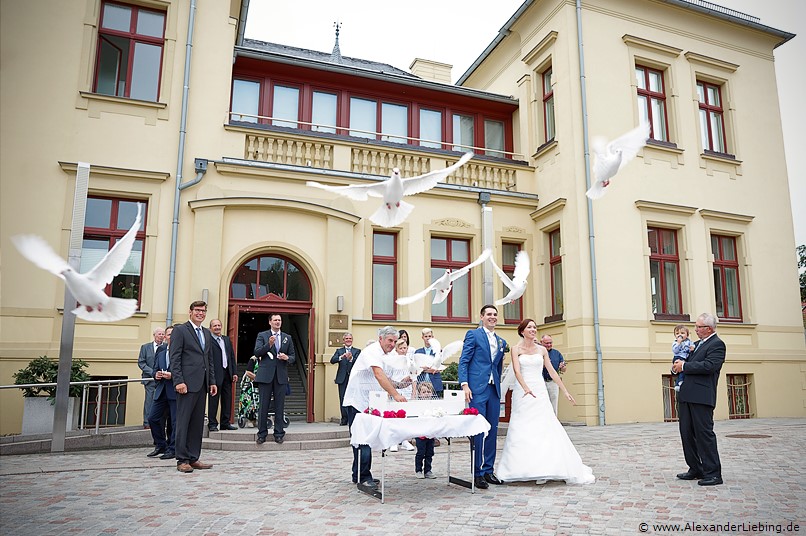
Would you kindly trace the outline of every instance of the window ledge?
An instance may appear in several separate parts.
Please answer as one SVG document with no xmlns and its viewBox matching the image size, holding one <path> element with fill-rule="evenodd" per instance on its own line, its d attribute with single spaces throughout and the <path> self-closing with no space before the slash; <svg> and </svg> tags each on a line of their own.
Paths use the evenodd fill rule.
<svg viewBox="0 0 806 536">
<path fill-rule="evenodd" d="M 142 311 L 138 310 L 129 318 L 147 318 L 149 314 L 147 311 Z M 57 311 L 57 312 L 62 315 L 64 314 L 64 308 L 58 306 Z"/>
<path fill-rule="evenodd" d="M 671 314 L 655 313 L 653 318 L 657 321 L 682 322 L 690 322 L 690 314 Z"/>
<path fill-rule="evenodd" d="M 167 109 L 167 103 L 148 101 L 94 93 L 86 91 L 79 91 L 79 96 L 75 107 L 87 110 L 89 117 L 99 119 L 102 113 L 123 114 L 143 117 L 146 124 L 151 126 L 155 125 L 157 120 L 169 120 L 169 115 Z"/>
<path fill-rule="evenodd" d="M 646 146 L 655 149 L 667 151 L 672 152 L 676 154 L 682 154 L 684 150 L 678 147 L 676 143 L 657 140 L 651 138 L 647 140 Z"/>
<path fill-rule="evenodd" d="M 144 107 L 148 108 L 163 109 L 167 107 L 166 103 L 142 100 L 116 96 L 93 93 L 92 92 L 80 91 L 81 96 L 87 99 L 131 105 Z"/>
<path fill-rule="evenodd" d="M 553 315 L 545 317 L 544 320 L 543 325 L 558 323 L 564 323 L 563 317 L 562 313 L 557 315 Z"/>
<path fill-rule="evenodd" d="M 700 157 L 707 159 L 738 165 L 742 163 L 742 161 L 736 159 L 735 155 L 730 154 L 726 153 L 720 153 L 708 150 L 704 150 Z"/>
<path fill-rule="evenodd" d="M 556 138 L 554 138 L 539 146 L 536 150 L 532 156 L 534 159 L 538 158 L 552 149 L 558 145 Z"/>
</svg>

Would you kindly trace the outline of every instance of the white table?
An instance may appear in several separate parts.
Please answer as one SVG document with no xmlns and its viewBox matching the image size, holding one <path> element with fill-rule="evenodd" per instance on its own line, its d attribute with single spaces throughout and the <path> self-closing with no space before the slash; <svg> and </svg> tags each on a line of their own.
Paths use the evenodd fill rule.
<svg viewBox="0 0 806 536">
<path fill-rule="evenodd" d="M 356 415 L 351 428 L 351 444 L 355 447 L 367 444 L 371 449 L 384 451 L 389 448 L 413 437 L 443 437 L 448 439 L 448 481 L 468 487 L 474 492 L 472 473 L 474 455 L 471 453 L 471 477 L 469 482 L 450 476 L 450 438 L 474 436 L 480 434 L 488 435 L 491 426 L 482 415 L 452 415 L 440 417 L 385 418 L 362 413 Z M 382 453 L 381 492 L 359 484 L 358 489 L 384 501 L 385 475 L 384 466 L 385 452 Z"/>
</svg>

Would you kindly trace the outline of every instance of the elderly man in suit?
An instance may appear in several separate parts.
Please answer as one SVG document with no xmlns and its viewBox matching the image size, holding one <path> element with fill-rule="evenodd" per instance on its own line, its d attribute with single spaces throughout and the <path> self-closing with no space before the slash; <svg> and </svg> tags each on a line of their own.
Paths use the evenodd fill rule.
<svg viewBox="0 0 806 536">
<path fill-rule="evenodd" d="M 496 306 L 487 304 L 481 308 L 481 327 L 467 331 L 458 367 L 458 379 L 464 392 L 466 401 L 472 407 L 476 408 L 479 412 L 490 424 L 491 428 L 485 439 L 482 433 L 474 437 L 473 442 L 475 453 L 474 482 L 477 488 L 486 489 L 492 484 L 498 485 L 503 483 L 493 473 L 496 451 L 497 432 L 500 410 L 500 383 L 504 353 L 505 341 L 494 333 L 497 323 L 498 311 Z"/>
<path fill-rule="evenodd" d="M 354 364 L 359 355 L 362 350 L 352 347 L 353 341 L 353 335 L 348 332 L 343 335 L 343 347 L 337 349 L 334 353 L 330 361 L 331 364 L 338 364 L 337 372 L 334 380 L 338 387 L 340 407 L 340 425 L 348 425 L 348 410 L 344 405 L 344 398 L 350 374 Z"/>
<path fill-rule="evenodd" d="M 284 440 L 284 404 L 288 383 L 288 365 L 294 364 L 296 358 L 294 346 L 291 336 L 281 331 L 282 321 L 281 315 L 277 313 L 270 313 L 269 318 L 270 330 L 259 333 L 255 346 L 254 353 L 259 362 L 254 382 L 258 385 L 259 395 L 259 406 L 257 444 L 263 444 L 266 440 L 268 433 L 268 421 L 269 405 L 273 396 L 275 413 L 274 426 L 274 439 L 276 443 L 282 444 Z"/>
<path fill-rule="evenodd" d="M 486 489 L 492 484 L 503 484 L 493 473 L 495 458 L 496 439 L 498 435 L 498 418 L 500 413 L 501 387 L 501 371 L 504 361 L 504 339 L 495 334 L 495 327 L 498 322 L 498 309 L 493 305 L 485 305 L 481 310 L 481 327 L 469 330 L 466 334 L 459 363 L 459 381 L 465 394 L 465 401 L 490 423 L 490 431 L 485 439 L 483 433 L 473 437 L 473 447 L 476 452 L 475 466 L 473 470 L 474 482 L 477 488 Z"/>
<path fill-rule="evenodd" d="M 726 357 L 726 345 L 716 334 L 717 319 L 712 314 L 704 313 L 696 319 L 695 328 L 699 340 L 687 361 L 675 360 L 672 369 L 673 373 L 685 372 L 687 380 L 682 383 L 678 394 L 679 408 L 679 427 L 685 460 L 688 466 L 688 472 L 678 474 L 677 478 L 684 480 L 699 480 L 699 486 L 710 486 L 723 484 L 720 459 L 718 454 L 716 437 L 713 430 L 713 414 L 717 396 L 717 387 L 720 371 Z"/>
<path fill-rule="evenodd" d="M 237 429 L 230 421 L 232 410 L 232 385 L 238 378 L 236 371 L 236 361 L 232 344 L 228 336 L 222 334 L 222 322 L 218 319 L 214 319 L 209 324 L 213 339 L 212 352 L 215 380 L 218 394 L 208 396 L 208 428 L 210 432 L 219 430 L 218 410 L 220 405 L 221 409 L 220 422 L 220 429 L 224 431 Z"/>
<path fill-rule="evenodd" d="M 141 346 L 138 358 L 138 365 L 142 372 L 141 378 L 153 378 L 154 372 L 155 355 L 157 350 L 164 340 L 165 332 L 164 328 L 158 327 L 153 332 L 153 341 L 146 343 Z M 149 427 L 148 421 L 154 396 L 155 386 L 155 382 L 151 381 L 143 382 L 145 393 L 143 414 L 143 423 L 145 429 Z"/>
<path fill-rule="evenodd" d="M 205 301 L 194 301 L 190 306 L 190 321 L 174 327 L 169 353 L 172 371 L 172 380 L 177 394 L 176 411 L 175 451 L 178 472 L 189 473 L 196 469 L 209 469 L 213 466 L 199 461 L 203 435 L 206 395 L 207 391 L 213 396 L 217 394 L 215 382 L 211 348 L 214 343 L 209 331 L 201 326 L 206 316 L 207 308 Z"/>
<path fill-rule="evenodd" d="M 164 333 L 164 344 L 160 345 L 155 356 L 154 374 L 155 394 L 148 421 L 155 447 L 153 451 L 146 456 L 150 457 L 158 457 L 163 460 L 173 459 L 175 455 L 176 409 L 176 392 L 173 385 L 169 355 L 170 340 L 173 327 L 167 327 Z M 168 410 L 171 422 L 170 436 L 166 438 L 166 433 L 162 423 L 166 411 Z"/>
</svg>

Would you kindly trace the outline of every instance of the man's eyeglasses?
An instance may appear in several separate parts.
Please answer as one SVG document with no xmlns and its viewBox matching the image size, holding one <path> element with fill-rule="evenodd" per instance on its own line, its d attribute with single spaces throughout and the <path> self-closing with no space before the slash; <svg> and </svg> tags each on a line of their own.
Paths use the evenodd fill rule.
<svg viewBox="0 0 806 536">
<path fill-rule="evenodd" d="M 208 311 L 205 309 L 194 308 L 193 310 L 192 308 L 192 312 L 200 312 L 205 313 Z"/>
</svg>

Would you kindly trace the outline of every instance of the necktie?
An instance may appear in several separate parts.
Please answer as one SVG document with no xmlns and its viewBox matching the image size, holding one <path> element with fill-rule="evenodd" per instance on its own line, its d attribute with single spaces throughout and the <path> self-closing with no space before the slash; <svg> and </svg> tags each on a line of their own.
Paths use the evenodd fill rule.
<svg viewBox="0 0 806 536">
<path fill-rule="evenodd" d="M 280 347 L 280 340 L 281 332 L 279 332 L 274 334 L 275 338 L 275 345 L 276 351 L 279 355 Z"/>
<path fill-rule="evenodd" d="M 196 327 L 197 336 L 199 340 L 202 349 L 204 350 L 205 346 L 204 335 L 203 337 L 202 331 L 200 327 Z"/>
<path fill-rule="evenodd" d="M 222 337 L 217 337 L 217 340 L 222 352 L 222 367 L 225 369 L 229 368 L 228 367 L 228 361 L 224 342 Z"/>
</svg>

